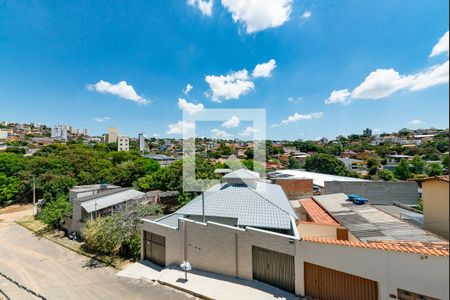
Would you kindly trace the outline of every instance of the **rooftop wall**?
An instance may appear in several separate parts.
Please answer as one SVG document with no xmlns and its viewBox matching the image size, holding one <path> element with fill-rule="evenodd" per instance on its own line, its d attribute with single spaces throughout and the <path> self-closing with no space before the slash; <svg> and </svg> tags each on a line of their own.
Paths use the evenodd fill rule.
<svg viewBox="0 0 450 300">
<path fill-rule="evenodd" d="M 410 204 L 412 205 L 417 204 L 418 196 L 418 187 L 416 182 L 409 181 L 395 182 L 373 181 L 349 182 L 327 181 L 325 183 L 324 194 L 334 194 L 338 193 L 355 194 L 362 196 L 368 199 L 370 204 L 380 204 L 391 205 L 395 202 L 399 202 L 405 204 Z"/>
<path fill-rule="evenodd" d="M 296 200 L 312 196 L 313 194 L 313 179 L 275 179 L 275 183 L 281 186 L 286 195 L 289 200 Z"/>
</svg>

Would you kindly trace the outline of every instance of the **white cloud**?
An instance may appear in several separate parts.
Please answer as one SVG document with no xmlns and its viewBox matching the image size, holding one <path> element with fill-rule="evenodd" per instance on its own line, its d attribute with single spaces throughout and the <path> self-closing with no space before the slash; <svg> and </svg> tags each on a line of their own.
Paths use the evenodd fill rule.
<svg viewBox="0 0 450 300">
<path fill-rule="evenodd" d="M 178 123 L 169 124 L 168 127 L 168 131 L 165 133 L 170 134 L 176 134 L 180 135 L 187 131 L 187 130 L 195 128 L 195 124 L 190 122 L 180 121 L 176 122 Z"/>
<path fill-rule="evenodd" d="M 386 97 L 399 90 L 407 88 L 412 84 L 413 80 L 413 76 L 401 76 L 398 72 L 391 68 L 392 69 L 378 69 L 375 71 L 370 73 L 361 84 L 352 91 L 351 97 L 355 99 L 378 99 Z"/>
<path fill-rule="evenodd" d="M 203 110 L 204 109 L 204 105 L 202 103 L 196 104 L 187 102 L 184 98 L 179 98 L 178 100 L 178 104 L 179 108 L 185 111 L 189 114 L 194 114 Z"/>
<path fill-rule="evenodd" d="M 311 11 L 306 11 L 301 15 L 301 19 L 304 21 L 305 21 L 311 17 L 312 15 Z"/>
<path fill-rule="evenodd" d="M 233 136 L 225 131 L 221 130 L 215 128 L 211 130 L 212 136 L 213 138 L 218 139 L 228 139 L 232 137 Z"/>
<path fill-rule="evenodd" d="M 250 79 L 248 75 L 248 71 L 245 69 L 225 75 L 221 75 L 217 76 L 213 75 L 206 75 L 205 80 L 208 84 L 212 92 L 211 99 L 216 102 L 221 102 L 221 99 L 236 99 L 254 89 L 255 87 L 254 83 Z"/>
<path fill-rule="evenodd" d="M 409 88 L 410 91 L 416 91 L 424 89 L 438 84 L 445 83 L 449 81 L 449 62 L 448 60 L 442 64 L 433 66 L 427 70 L 423 72 L 419 73 L 414 76 L 414 79 L 412 84 Z"/>
<path fill-rule="evenodd" d="M 248 34 L 264 30 L 270 28 L 274 28 L 282 25 L 287 21 L 292 10 L 292 0 L 263 0 L 265 1 L 257 0 L 222 0 L 222 4 L 232 15 L 234 22 L 243 23 Z"/>
<path fill-rule="evenodd" d="M 324 112 L 316 112 L 314 113 L 306 114 L 302 114 L 296 113 L 290 116 L 286 119 L 282 121 L 281 121 L 280 125 L 286 125 L 290 123 L 296 122 L 304 120 L 310 120 L 320 118 L 322 118 L 324 114 L 322 113 Z"/>
<path fill-rule="evenodd" d="M 276 62 L 274 59 L 270 59 L 268 62 L 259 64 L 256 65 L 252 73 L 252 75 L 254 78 L 263 77 L 271 77 L 272 73 L 273 70 L 277 67 Z"/>
<path fill-rule="evenodd" d="M 145 105 L 150 103 L 150 100 L 145 99 L 141 96 L 137 94 L 132 85 L 128 85 L 126 81 L 121 81 L 116 84 L 112 84 L 106 81 L 101 80 L 95 84 L 90 84 L 86 85 L 87 89 L 91 91 L 96 91 L 100 93 L 107 94 L 111 94 L 117 96 L 121 98 L 135 102 L 141 105 Z"/>
<path fill-rule="evenodd" d="M 244 130 L 239 133 L 239 135 L 244 137 L 253 135 L 254 134 L 258 132 L 259 132 L 259 130 L 255 128 L 249 126 L 244 129 Z"/>
<path fill-rule="evenodd" d="M 225 121 L 221 126 L 228 128 L 234 128 L 240 125 L 240 119 L 236 116 L 232 116 L 229 120 Z"/>
<path fill-rule="evenodd" d="M 411 121 L 407 124 L 409 125 L 416 126 L 420 125 L 424 123 L 422 120 L 420 120 L 416 119 Z"/>
<path fill-rule="evenodd" d="M 346 89 L 332 92 L 330 96 L 325 102 L 327 104 L 337 103 L 344 104 L 349 104 L 354 99 L 379 99 L 387 97 L 398 91 L 407 90 L 412 92 L 422 90 L 440 84 L 449 82 L 449 62 L 448 60 L 443 63 L 435 65 L 423 71 L 407 75 L 402 75 L 393 68 L 387 69 L 378 69 L 370 73 L 361 84 L 354 89 L 351 93 Z M 449 51 L 449 41 L 448 32 L 447 32 L 434 47 L 429 57 L 438 55 Z"/>
<path fill-rule="evenodd" d="M 186 95 L 190 94 L 189 93 L 193 88 L 193 87 L 189 82 L 183 90 L 183 93 Z"/>
<path fill-rule="evenodd" d="M 432 51 L 429 56 L 429 57 L 433 57 L 439 55 L 443 53 L 447 53 L 448 55 L 449 49 L 449 31 L 447 31 L 440 39 L 438 43 L 433 47 Z"/>
<path fill-rule="evenodd" d="M 213 0 L 205 1 L 207 0 L 187 0 L 187 4 L 198 9 L 202 12 L 203 15 L 210 16 L 212 15 L 212 9 L 214 2 Z"/>
<path fill-rule="evenodd" d="M 348 104 L 352 101 L 349 98 L 351 93 L 347 90 L 349 89 L 344 89 L 340 90 L 334 90 L 329 97 L 325 102 L 327 104 L 332 104 L 339 103 L 344 104 Z"/>
<path fill-rule="evenodd" d="M 98 122 L 104 122 L 110 120 L 111 118 L 107 116 L 103 117 L 97 117 L 93 118 L 93 121 Z"/>
<path fill-rule="evenodd" d="M 304 99 L 301 97 L 288 97 L 288 102 L 294 103 L 298 103 L 302 101 Z"/>
</svg>

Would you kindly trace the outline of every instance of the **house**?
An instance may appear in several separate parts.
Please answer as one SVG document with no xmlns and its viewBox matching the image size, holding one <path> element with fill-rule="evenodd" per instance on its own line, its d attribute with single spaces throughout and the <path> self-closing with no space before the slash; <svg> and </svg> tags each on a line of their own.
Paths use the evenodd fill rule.
<svg viewBox="0 0 450 300">
<path fill-rule="evenodd" d="M 292 207 L 281 187 L 261 179 L 257 173 L 240 169 L 224 176 L 221 184 L 215 185 L 171 215 L 155 220 L 142 219 L 140 224 L 141 236 L 141 257 L 163 266 L 174 264 L 178 265 L 187 260 L 196 269 L 251 280 L 258 280 L 302 296 L 323 299 L 409 299 L 445 299 L 449 298 L 448 284 L 449 276 L 448 243 L 430 233 L 398 220 L 386 213 L 380 212 L 386 224 L 381 224 L 370 218 L 374 208 L 367 204 L 352 209 L 342 195 L 337 200 L 313 197 L 307 202 L 313 205 L 312 209 L 299 201 Z M 408 233 L 402 238 L 403 228 Z"/>
<path fill-rule="evenodd" d="M 423 179 L 422 185 L 423 203 L 424 224 L 424 228 L 448 240 L 449 238 L 449 175 L 433 177 Z"/>
<path fill-rule="evenodd" d="M 165 167 L 177 160 L 177 158 L 159 154 L 154 154 L 156 155 L 143 155 L 146 157 L 155 160 L 159 163 L 161 167 Z"/>
<path fill-rule="evenodd" d="M 97 190 L 96 185 L 83 187 L 84 186 L 78 186 L 74 189 L 70 189 L 70 200 L 72 204 L 72 216 L 65 219 L 63 228 L 70 232 L 74 231 L 80 234 L 85 220 L 111 214 L 117 211 L 121 211 L 130 205 L 134 205 L 142 202 L 146 200 L 145 193 L 129 188 L 122 188 L 113 186 L 108 188 L 105 188 L 101 186 Z"/>
</svg>

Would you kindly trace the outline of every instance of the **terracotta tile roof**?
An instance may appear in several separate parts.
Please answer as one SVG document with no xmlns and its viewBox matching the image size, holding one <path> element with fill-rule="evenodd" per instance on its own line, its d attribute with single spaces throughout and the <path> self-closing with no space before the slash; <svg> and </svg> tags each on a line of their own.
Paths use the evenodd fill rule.
<svg viewBox="0 0 450 300">
<path fill-rule="evenodd" d="M 338 245 L 345 246 L 367 248 L 371 249 L 392 251 L 412 253 L 420 254 L 424 255 L 443 256 L 449 256 L 449 242 L 420 242 L 398 241 L 374 241 L 370 242 L 348 241 L 332 239 L 328 238 L 310 237 L 306 237 L 302 240 L 309 242 L 321 243 Z"/>
<path fill-rule="evenodd" d="M 320 207 L 320 205 L 315 202 L 312 198 L 307 198 L 305 199 L 300 199 L 299 201 L 301 205 L 306 211 L 308 215 L 312 220 L 314 223 L 326 225 L 336 225 L 334 226 L 341 225 L 333 219 L 325 210 Z"/>
<path fill-rule="evenodd" d="M 447 182 L 449 182 L 449 175 L 441 175 L 443 176 L 428 177 L 419 179 L 416 181 L 423 181 L 434 180 L 438 179 L 436 180 L 441 180 Z"/>
</svg>

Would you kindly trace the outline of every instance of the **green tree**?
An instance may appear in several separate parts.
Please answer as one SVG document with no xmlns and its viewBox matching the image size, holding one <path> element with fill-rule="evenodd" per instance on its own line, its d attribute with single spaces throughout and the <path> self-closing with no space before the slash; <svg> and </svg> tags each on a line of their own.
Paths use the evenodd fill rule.
<svg viewBox="0 0 450 300">
<path fill-rule="evenodd" d="M 414 174 L 421 174 L 424 172 L 426 164 L 426 162 L 420 158 L 421 157 L 416 155 L 412 160 L 410 165 L 411 171 Z"/>
<path fill-rule="evenodd" d="M 49 172 L 39 177 L 37 184 L 42 192 L 44 200 L 49 201 L 54 200 L 63 196 L 67 196 L 69 192 L 69 189 L 73 187 L 76 183 L 75 179 L 69 176 L 65 175 L 56 175 L 50 172 Z"/>
<path fill-rule="evenodd" d="M 406 180 L 410 178 L 412 174 L 411 171 L 410 164 L 408 160 L 404 158 L 402 158 L 399 163 L 396 167 L 395 170 L 395 176 L 402 180 Z"/>
<path fill-rule="evenodd" d="M 449 154 L 445 154 L 442 159 L 442 164 L 443 166 L 448 168 L 449 166 Z"/>
<path fill-rule="evenodd" d="M 49 225 L 54 228 L 59 228 L 62 224 L 64 217 L 71 216 L 72 212 L 72 205 L 65 196 L 60 196 L 53 200 L 45 202 L 43 207 L 39 212 L 37 217 L 45 223 Z"/>
<path fill-rule="evenodd" d="M 442 164 L 435 162 L 431 162 L 426 168 L 426 174 L 429 176 L 437 176 L 442 175 L 443 170 L 442 165 Z"/>
<path fill-rule="evenodd" d="M 9 203 L 14 197 L 18 192 L 19 184 L 19 180 L 15 177 L 11 176 L 9 177 L 4 174 L 5 173 L 0 173 L 0 204 Z"/>
<path fill-rule="evenodd" d="M 389 170 L 385 169 L 379 169 L 377 173 L 378 178 L 385 181 L 391 181 L 395 179 L 395 176 L 393 172 Z"/>
<path fill-rule="evenodd" d="M 323 173 L 327 174 L 344 176 L 348 175 L 348 171 L 344 163 L 332 155 L 323 153 L 319 153 L 308 157 L 305 161 L 305 166 L 304 166 L 307 171 Z"/>
<path fill-rule="evenodd" d="M 290 169 L 300 169 L 301 167 L 301 165 L 299 161 L 292 157 L 291 156 L 288 160 L 287 164 L 287 168 Z"/>
</svg>

